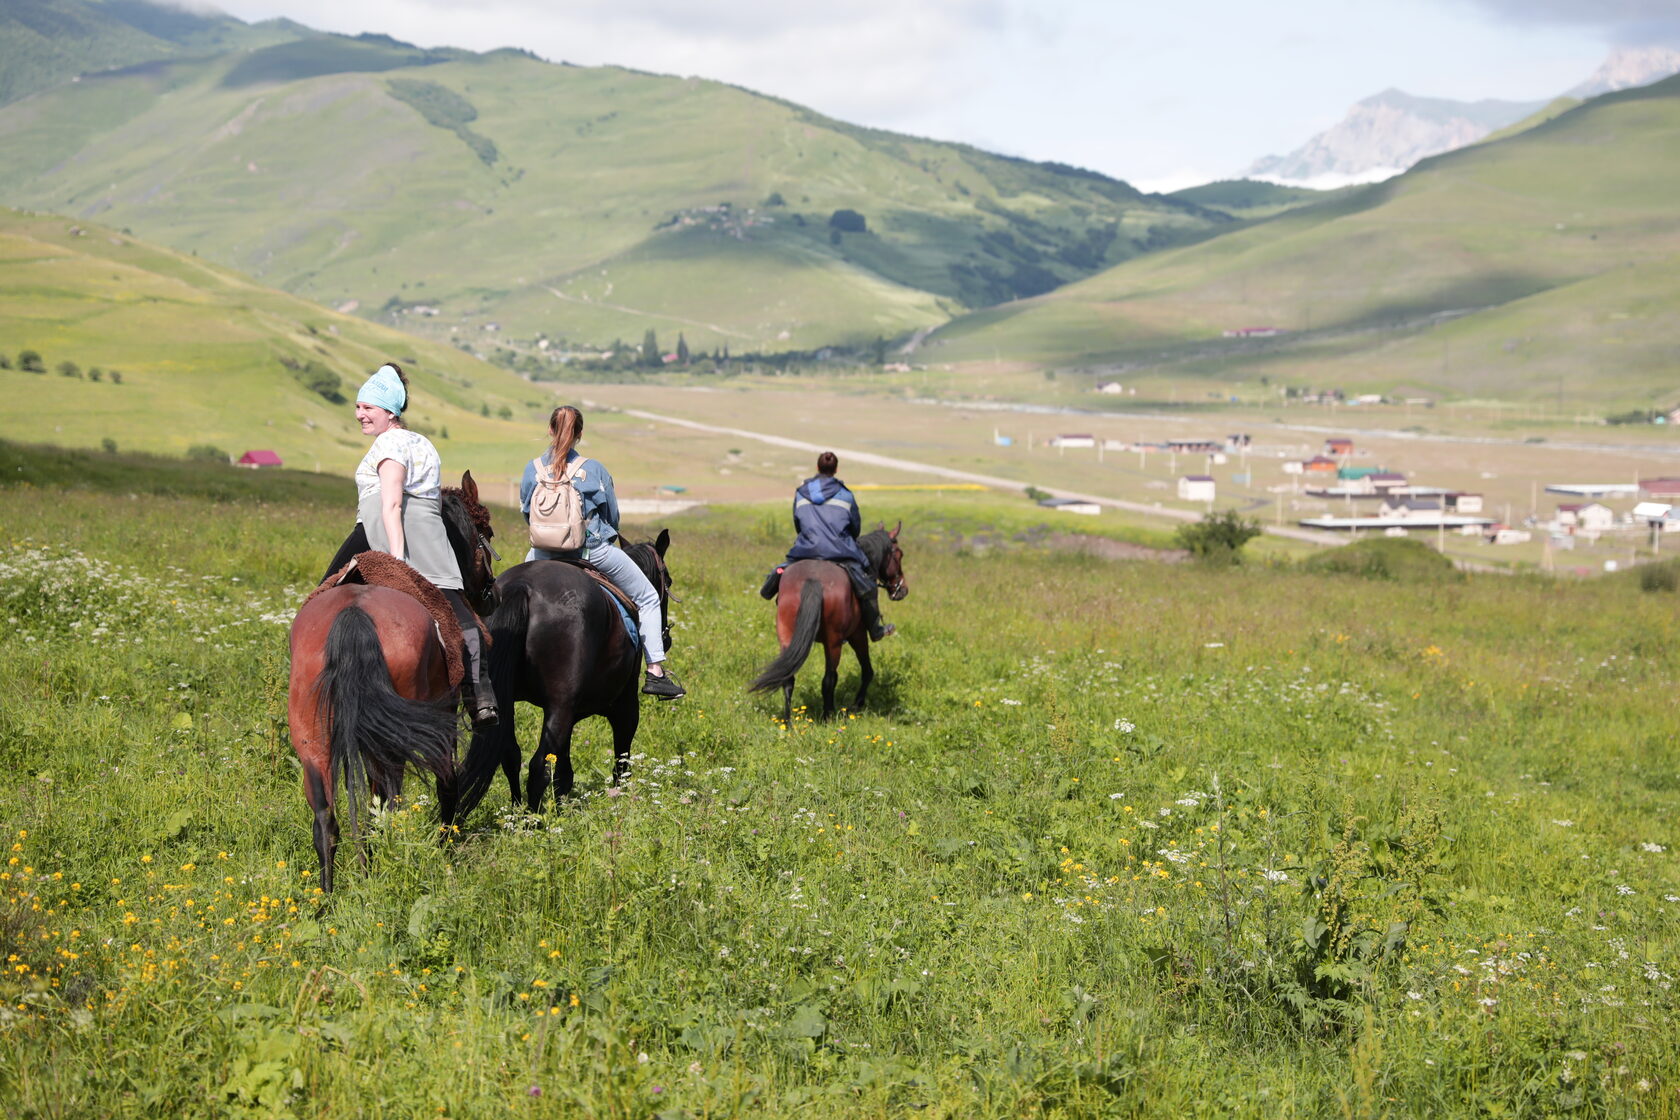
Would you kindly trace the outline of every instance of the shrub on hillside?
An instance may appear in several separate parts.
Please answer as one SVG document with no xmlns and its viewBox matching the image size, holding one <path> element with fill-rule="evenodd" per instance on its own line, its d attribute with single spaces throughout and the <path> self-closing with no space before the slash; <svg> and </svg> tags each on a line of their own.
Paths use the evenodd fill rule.
<svg viewBox="0 0 1680 1120">
<path fill-rule="evenodd" d="M 65 360 L 60 362 L 56 368 L 58 373 L 63 377 L 80 379 L 84 374 L 78 364 L 69 360 Z"/>
<path fill-rule="evenodd" d="M 18 368 L 23 371 L 40 374 L 47 372 L 42 356 L 36 351 L 27 349 L 20 352 L 18 356 Z"/>
<path fill-rule="evenodd" d="M 198 444 L 189 448 L 187 454 L 188 459 L 196 462 L 217 463 L 229 463 L 232 457 L 224 450 L 212 444 Z"/>
<path fill-rule="evenodd" d="M 1180 527 L 1174 535 L 1178 545 L 1199 561 L 1219 565 L 1240 563 L 1242 547 L 1249 541 L 1262 533 L 1258 521 L 1244 518 L 1233 509 L 1210 514 L 1198 522 Z"/>
<path fill-rule="evenodd" d="M 833 212 L 828 223 L 832 228 L 843 233 L 867 233 L 867 224 L 864 215 L 854 210 L 842 208 Z"/>
<path fill-rule="evenodd" d="M 1353 575 L 1364 578 L 1404 582 L 1432 582 L 1460 580 L 1464 577 L 1449 559 L 1421 540 L 1380 537 L 1360 540 L 1345 546 L 1327 550 L 1308 557 L 1302 565 L 1308 571 Z"/>
</svg>

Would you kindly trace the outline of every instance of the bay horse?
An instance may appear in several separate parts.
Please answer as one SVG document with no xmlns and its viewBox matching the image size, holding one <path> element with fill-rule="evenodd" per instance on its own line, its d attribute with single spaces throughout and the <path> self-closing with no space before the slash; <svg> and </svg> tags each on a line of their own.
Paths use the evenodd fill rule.
<svg viewBox="0 0 1680 1120">
<path fill-rule="evenodd" d="M 506 775 L 514 805 L 520 802 L 519 764 L 522 756 L 514 725 L 515 701 L 525 701 L 543 709 L 542 731 L 527 768 L 526 805 L 536 813 L 551 782 L 546 759 L 554 757 L 553 783 L 556 798 L 571 793 L 575 777 L 570 751 L 574 726 L 585 717 L 602 716 L 610 723 L 613 737 L 613 785 L 619 785 L 628 775 L 632 741 L 639 727 L 642 646 L 630 638 L 616 604 L 602 586 L 576 564 L 543 558 L 511 567 L 496 582 L 497 607 L 487 620 L 493 642 L 490 667 L 501 719 L 494 727 L 475 729 L 464 763 L 459 792 L 459 815 L 466 816 L 488 791 L 499 765 Z M 665 647 L 671 646 L 669 605 L 672 580 L 664 559 L 671 537 L 662 529 L 655 541 L 619 544 L 655 588 L 660 602 Z"/>
<path fill-rule="evenodd" d="M 433 774 L 446 837 L 456 814 L 456 711 L 460 690 L 449 685 L 448 656 L 430 614 L 417 598 L 393 588 L 346 583 L 314 595 L 299 610 L 291 626 L 288 719 L 292 744 L 304 771 L 305 796 L 314 816 L 313 830 L 323 892 L 332 891 L 339 829 L 334 809 L 337 783 L 342 779 L 354 836 L 360 839 L 360 813 L 369 793 L 384 800 L 399 797 L 407 765 Z M 491 606 L 493 528 L 469 471 L 458 489 L 444 488 L 439 505 L 463 578 L 465 599 L 482 614 Z"/>
<path fill-rule="evenodd" d="M 834 716 L 839 663 L 843 645 L 850 645 L 860 665 L 860 682 L 852 707 L 863 710 L 873 676 L 868 636 L 850 577 L 840 565 L 826 560 L 801 560 L 785 566 L 777 595 L 777 635 L 783 650 L 749 686 L 749 691 L 762 691 L 781 686 L 784 694 L 783 725 L 790 723 L 794 679 L 819 636 L 825 652 L 825 669 L 821 683 L 824 721 Z M 895 602 L 907 597 L 908 589 L 898 540 L 902 521 L 890 531 L 882 527 L 857 539 L 869 562 L 870 573 Z"/>
</svg>

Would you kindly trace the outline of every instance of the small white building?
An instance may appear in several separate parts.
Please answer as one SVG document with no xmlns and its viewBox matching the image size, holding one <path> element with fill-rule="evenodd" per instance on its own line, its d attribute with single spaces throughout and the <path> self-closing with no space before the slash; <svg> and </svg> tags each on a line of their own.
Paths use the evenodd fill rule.
<svg viewBox="0 0 1680 1120">
<path fill-rule="evenodd" d="M 1594 534 L 1608 531 L 1614 527 L 1615 515 L 1613 509 L 1598 502 L 1560 504 L 1557 508 L 1556 523 L 1559 527 L 1571 529 L 1576 532 Z"/>
<path fill-rule="evenodd" d="M 1050 442 L 1051 446 L 1062 448 L 1096 448 L 1096 436 L 1089 434 L 1062 434 L 1053 438 Z"/>
<path fill-rule="evenodd" d="M 1095 391 L 1099 393 L 1114 395 L 1119 395 L 1125 392 L 1123 385 L 1117 381 L 1110 380 L 1099 382 L 1095 387 Z"/>
<path fill-rule="evenodd" d="M 1475 493 L 1456 492 L 1445 495 L 1445 501 L 1448 510 L 1458 513 L 1481 513 L 1484 507 L 1483 495 Z"/>
<path fill-rule="evenodd" d="M 1185 501 L 1214 502 L 1216 495 L 1216 482 L 1212 476 L 1202 475 L 1189 475 L 1178 478 L 1178 498 Z"/>
</svg>

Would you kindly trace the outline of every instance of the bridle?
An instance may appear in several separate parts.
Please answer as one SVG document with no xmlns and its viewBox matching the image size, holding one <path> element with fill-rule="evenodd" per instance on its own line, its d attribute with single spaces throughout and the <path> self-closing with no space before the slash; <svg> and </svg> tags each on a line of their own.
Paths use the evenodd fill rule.
<svg viewBox="0 0 1680 1120">
<path fill-rule="evenodd" d="M 877 576 L 877 582 L 884 588 L 888 590 L 890 598 L 896 601 L 906 593 L 906 581 L 901 568 L 899 566 L 896 582 L 888 583 L 884 572 Z M 890 559 L 895 555 L 902 555 L 896 544 L 891 543 L 882 565 L 883 569 L 887 567 L 886 560 Z"/>
<path fill-rule="evenodd" d="M 646 549 L 655 571 L 656 577 L 655 583 L 660 601 L 662 628 L 661 640 L 664 647 L 669 650 L 671 643 L 670 617 L 669 604 L 681 600 L 670 592 L 671 582 L 669 570 L 657 548 L 644 542 L 639 546 Z"/>
</svg>

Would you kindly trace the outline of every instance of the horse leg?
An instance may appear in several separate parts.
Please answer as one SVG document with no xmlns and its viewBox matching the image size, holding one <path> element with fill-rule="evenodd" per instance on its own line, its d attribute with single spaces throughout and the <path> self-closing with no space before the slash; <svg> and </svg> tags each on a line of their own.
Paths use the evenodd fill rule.
<svg viewBox="0 0 1680 1120">
<path fill-rule="evenodd" d="M 865 708 L 868 690 L 874 676 L 869 647 L 869 639 L 867 633 L 860 631 L 847 640 L 859 663 L 860 669 L 860 677 L 858 689 L 853 704 L 853 709 L 861 711 Z"/>
<path fill-rule="evenodd" d="M 625 688 L 624 694 L 607 716 L 613 732 L 614 761 L 612 775 L 612 786 L 621 786 L 629 776 L 633 740 L 639 727 L 640 707 L 640 695 L 633 684 Z"/>
<path fill-rule="evenodd" d="M 784 709 L 782 719 L 783 726 L 788 728 L 791 724 L 791 702 L 795 685 L 791 677 L 783 687 L 784 697 Z"/>
<path fill-rule="evenodd" d="M 571 738 L 575 720 L 571 708 L 566 705 L 555 705 L 545 711 L 542 731 L 537 748 L 527 768 L 527 803 L 530 811 L 537 812 L 550 783 L 546 760 L 551 755 L 555 758 L 553 780 L 556 799 L 571 793 L 574 783 L 574 774 L 570 752 Z"/>
<path fill-rule="evenodd" d="M 320 866 L 320 880 L 323 893 L 330 893 L 333 888 L 334 858 L 339 839 L 339 829 L 333 806 L 333 790 L 330 771 L 327 767 L 305 764 L 305 794 L 314 816 L 313 835 Z"/>
<path fill-rule="evenodd" d="M 826 721 L 833 717 L 835 710 L 835 697 L 841 648 L 840 644 L 824 642 L 825 666 L 821 684 L 823 709 L 822 718 Z"/>
</svg>

